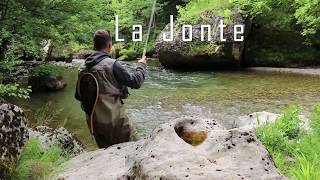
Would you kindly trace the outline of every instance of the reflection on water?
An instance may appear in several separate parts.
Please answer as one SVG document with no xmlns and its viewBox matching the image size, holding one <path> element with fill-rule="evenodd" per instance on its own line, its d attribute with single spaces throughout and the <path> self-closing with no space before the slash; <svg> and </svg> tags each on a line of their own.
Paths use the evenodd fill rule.
<svg viewBox="0 0 320 180">
<path fill-rule="evenodd" d="M 186 115 L 200 116 L 210 118 L 215 118 L 226 126 L 230 128 L 234 119 L 241 115 L 257 111 L 268 111 L 277 112 L 286 105 L 294 103 L 301 105 L 304 111 L 308 111 L 314 104 L 320 100 L 320 83 L 317 77 L 287 74 L 268 73 L 243 71 L 223 72 L 183 72 L 168 70 L 160 66 L 156 62 L 152 62 L 148 69 L 148 74 L 147 79 L 142 89 L 136 90 L 131 90 L 131 96 L 125 102 L 129 116 L 136 124 L 141 136 L 147 134 L 154 128 L 160 124 L 174 118 Z M 60 126 L 63 124 L 83 142 L 90 148 L 95 147 L 86 125 L 79 103 L 74 98 L 74 90 L 77 73 L 76 69 L 72 69 L 65 72 L 65 78 L 68 84 L 64 91 L 52 93 L 41 93 L 33 94 L 30 100 L 23 102 L 23 107 L 29 110 L 29 116 L 32 120 L 32 115 L 35 110 L 41 108 L 48 102 L 52 102 L 52 108 L 59 109 L 63 108 L 63 111 L 59 114 L 58 121 L 50 122 L 51 127 Z M 133 63 L 126 63 L 125 66 L 132 70 L 136 65 Z"/>
</svg>

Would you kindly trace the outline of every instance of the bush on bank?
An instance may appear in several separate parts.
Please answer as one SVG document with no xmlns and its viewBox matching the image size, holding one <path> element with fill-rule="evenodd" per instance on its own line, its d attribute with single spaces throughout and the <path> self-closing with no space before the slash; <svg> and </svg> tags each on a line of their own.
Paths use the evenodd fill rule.
<svg viewBox="0 0 320 180">
<path fill-rule="evenodd" d="M 57 65 L 46 63 L 48 64 L 43 64 L 38 66 L 34 68 L 33 69 L 31 73 L 33 77 L 39 78 L 43 77 L 54 76 L 61 76 L 63 73 L 64 69 L 65 68 Z"/>
<path fill-rule="evenodd" d="M 274 123 L 268 123 L 256 129 L 257 135 L 270 153 L 273 158 L 276 165 L 280 170 L 284 174 L 290 178 L 301 180 L 317 180 L 320 175 L 318 170 L 320 167 L 320 162 L 318 161 L 320 154 L 320 104 L 316 104 L 309 119 L 310 131 L 300 129 L 301 121 L 298 116 L 300 111 L 298 106 L 292 105 L 285 109 L 279 119 Z"/>
</svg>

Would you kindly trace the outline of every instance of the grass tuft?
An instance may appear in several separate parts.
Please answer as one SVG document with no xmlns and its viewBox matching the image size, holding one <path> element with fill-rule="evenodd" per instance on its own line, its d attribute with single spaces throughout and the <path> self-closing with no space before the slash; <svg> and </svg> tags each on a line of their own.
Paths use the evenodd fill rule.
<svg viewBox="0 0 320 180">
<path fill-rule="evenodd" d="M 68 160 L 70 156 L 69 156 L 58 147 L 43 148 L 40 143 L 38 139 L 30 139 L 27 143 L 13 171 L 12 175 L 11 180 L 25 180 L 30 179 L 34 180 L 47 179 L 55 169 L 56 169 L 64 162 Z"/>
</svg>

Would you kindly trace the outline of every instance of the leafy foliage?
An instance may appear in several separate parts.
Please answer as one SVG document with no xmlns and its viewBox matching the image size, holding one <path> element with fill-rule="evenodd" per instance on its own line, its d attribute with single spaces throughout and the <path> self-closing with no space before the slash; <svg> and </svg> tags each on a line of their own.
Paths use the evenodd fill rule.
<svg viewBox="0 0 320 180">
<path fill-rule="evenodd" d="M 268 123 L 261 127 L 257 128 L 256 132 L 258 136 L 261 140 L 267 147 L 269 151 L 274 152 L 280 151 L 284 152 L 289 155 L 292 153 L 291 150 L 291 144 L 289 144 L 289 140 L 293 138 L 295 138 L 299 136 L 299 132 L 301 121 L 298 116 L 299 114 L 299 110 L 297 106 L 292 105 L 285 109 L 283 113 L 279 119 L 277 119 L 275 123 Z"/>
<path fill-rule="evenodd" d="M 31 91 L 30 87 L 22 87 L 18 84 L 16 83 L 12 83 L 2 84 L 2 80 L 14 79 L 14 73 L 17 69 L 16 68 L 17 65 L 21 64 L 22 61 L 18 59 L 20 58 L 14 53 L 16 52 L 18 47 L 17 43 L 13 40 L 7 48 L 6 52 L 0 60 L 0 98 L 12 97 L 16 97 L 25 99 L 29 98 L 29 94 Z M 2 33 L 4 33 L 0 35 L 0 47 L 4 42 L 4 38 L 10 35 L 2 29 Z M 1 52 L 0 54 L 0 59 L 1 57 Z"/>
<path fill-rule="evenodd" d="M 122 49 L 120 52 L 120 58 L 118 59 L 124 60 L 128 60 L 133 59 L 138 56 L 138 54 L 136 50 L 135 51 L 133 47 L 128 48 L 130 49 Z"/>
<path fill-rule="evenodd" d="M 320 27 L 320 4 L 319 0 L 295 0 L 296 6 L 296 10 L 294 15 L 297 20 L 297 23 L 301 25 L 303 27 L 303 31 L 302 34 L 306 36 L 311 36 L 315 35 L 319 33 Z"/>
<path fill-rule="evenodd" d="M 33 68 L 32 72 L 32 76 L 35 77 L 39 77 L 56 76 L 61 76 L 64 70 L 64 68 L 60 66 L 52 64 L 47 63 L 38 66 L 34 68 Z"/>
<path fill-rule="evenodd" d="M 29 94 L 31 91 L 31 87 L 25 88 L 21 87 L 17 84 L 11 84 L 3 85 L 5 84 L 0 84 L 0 98 L 9 97 L 16 97 L 20 98 L 27 99 L 29 98 Z"/>
<path fill-rule="evenodd" d="M 193 24 L 202 23 L 207 21 L 207 18 L 206 13 L 211 13 L 217 16 L 221 16 L 225 18 L 225 20 L 231 19 L 231 18 L 233 14 L 231 10 L 233 8 L 233 4 L 229 1 L 223 0 L 209 0 L 211 1 L 205 0 L 193 0 L 184 7 L 180 6 L 177 7 L 179 14 L 179 21 L 182 23 L 188 23 Z"/>
<path fill-rule="evenodd" d="M 278 1 L 268 0 L 234 0 L 234 2 L 244 16 L 252 19 L 254 23 L 258 24 L 263 25 L 268 28 L 281 30 L 284 31 L 299 31 L 300 33 L 308 38 L 314 38 L 319 35 L 320 25 L 320 18 L 319 14 L 320 4 L 318 0 L 282 0 Z"/>
</svg>

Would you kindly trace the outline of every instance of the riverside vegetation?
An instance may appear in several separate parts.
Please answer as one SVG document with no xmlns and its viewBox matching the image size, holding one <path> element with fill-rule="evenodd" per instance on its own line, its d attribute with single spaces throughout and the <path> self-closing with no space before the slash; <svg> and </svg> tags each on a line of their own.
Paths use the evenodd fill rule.
<svg viewBox="0 0 320 180">
<path fill-rule="evenodd" d="M 320 153 L 319 149 L 320 147 L 320 104 L 316 104 L 309 120 L 311 131 L 306 131 L 299 128 L 302 122 L 299 118 L 299 107 L 295 105 L 292 105 L 286 108 L 280 118 L 274 123 L 265 124 L 260 127 L 258 127 L 256 131 L 259 138 L 271 154 L 276 165 L 280 169 L 282 173 L 291 178 L 302 180 L 315 180 L 319 178 L 320 174 L 318 170 L 320 168 L 320 164 L 318 160 Z"/>
<path fill-rule="evenodd" d="M 50 39 L 55 54 L 66 57 L 82 49 L 90 49 L 92 33 L 97 29 L 105 28 L 114 31 L 114 14 L 120 15 L 121 19 L 120 34 L 130 40 L 131 35 L 132 24 L 142 24 L 146 30 L 153 0 L 119 0 L 60 0 L 56 1 L 38 0 L 3 0 L 0 4 L 0 101 L 7 101 L 13 98 L 19 98 L 26 99 L 30 97 L 32 87 L 21 83 L 18 78 L 19 73 L 24 70 L 23 62 L 32 60 L 49 61 L 54 54 L 47 54 L 43 51 L 43 47 Z M 190 24 L 204 23 L 208 20 L 206 15 L 211 14 L 224 17 L 227 23 L 231 23 L 235 8 L 251 25 L 246 27 L 251 32 L 247 38 L 245 65 L 286 66 L 319 65 L 319 56 L 320 4 L 318 0 L 277 0 L 185 0 L 181 1 L 159 0 L 157 5 L 156 18 L 151 35 L 151 44 L 147 52 L 150 56 L 154 53 L 155 39 L 168 22 L 170 15 L 174 15 L 179 23 Z M 318 160 L 320 144 L 320 105 L 316 105 L 310 119 L 310 124 L 312 131 L 306 132 L 298 128 L 300 121 L 297 116 L 300 109 L 296 106 L 291 106 L 285 110 L 281 118 L 275 124 L 267 124 L 257 129 L 257 134 L 269 151 L 279 169 L 287 176 L 298 179 L 317 179 L 320 175 L 316 170 L 320 168 Z M 26 146 L 13 171 L 12 179 L 42 179 L 69 157 L 69 155 L 58 148 L 41 149 L 37 140 L 32 139 Z M 143 43 L 129 41 L 122 44 L 115 44 L 114 55 L 124 60 L 133 59 L 142 53 Z M 44 64 L 33 69 L 29 69 L 33 77 L 61 75 L 63 68 L 49 64 Z M 194 45 L 190 51 L 192 55 L 212 53 L 215 48 L 207 45 Z M 33 117 L 38 122 L 42 122 L 41 118 Z M 154 92 L 153 88 L 149 88 L 148 92 Z M 183 94 L 188 98 L 190 95 Z"/>
<path fill-rule="evenodd" d="M 69 159 L 70 155 L 57 146 L 52 146 L 49 148 L 43 148 L 40 143 L 38 139 L 30 139 L 27 143 L 17 163 L 12 171 L 11 180 L 25 180 L 30 179 L 37 180 L 46 179 L 50 176 L 52 172 L 58 169 L 61 164 Z"/>
</svg>

